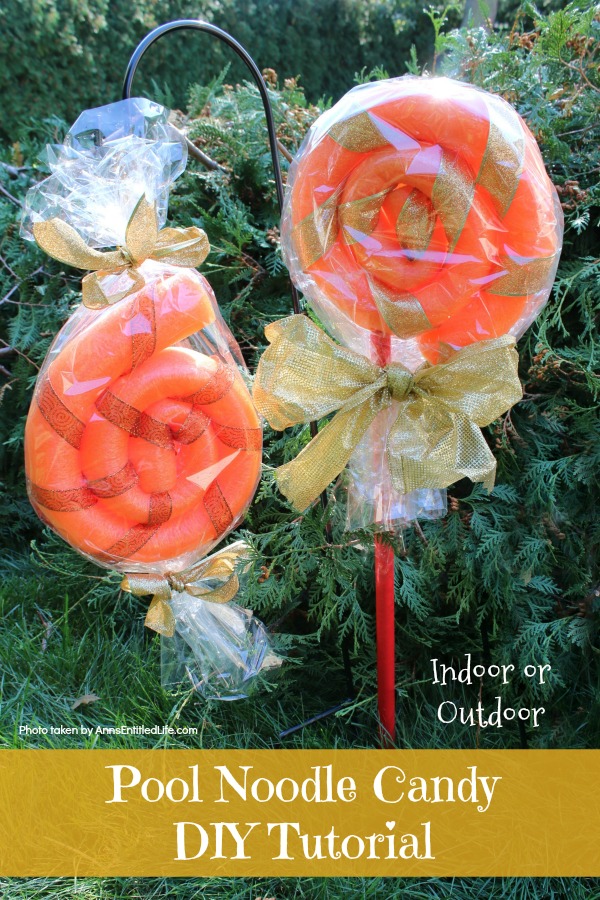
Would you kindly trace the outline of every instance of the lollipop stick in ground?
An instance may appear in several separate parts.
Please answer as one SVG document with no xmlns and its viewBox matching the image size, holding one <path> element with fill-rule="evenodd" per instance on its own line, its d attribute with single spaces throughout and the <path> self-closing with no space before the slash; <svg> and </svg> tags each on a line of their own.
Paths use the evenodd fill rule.
<svg viewBox="0 0 600 900">
<path fill-rule="evenodd" d="M 380 737 L 382 746 L 392 746 L 395 736 L 395 609 L 394 586 L 394 549 L 380 537 L 376 535 L 374 553 L 376 608 L 377 678 L 378 684 L 378 711 L 380 723 Z M 382 367 L 390 363 L 391 347 L 390 336 L 375 333 L 370 337 L 375 362 Z M 382 511 L 387 507 L 385 497 L 380 497 Z M 373 460 L 377 465 L 377 470 L 381 468 L 382 460 Z M 375 453 L 382 454 L 380 446 L 376 445 Z"/>
<path fill-rule="evenodd" d="M 376 536 L 375 541 L 376 628 L 378 695 L 378 709 L 380 724 L 380 735 L 382 746 L 386 747 L 393 745 L 395 738 L 395 634 L 394 561 L 393 548 L 384 542 L 380 536 Z"/>
</svg>

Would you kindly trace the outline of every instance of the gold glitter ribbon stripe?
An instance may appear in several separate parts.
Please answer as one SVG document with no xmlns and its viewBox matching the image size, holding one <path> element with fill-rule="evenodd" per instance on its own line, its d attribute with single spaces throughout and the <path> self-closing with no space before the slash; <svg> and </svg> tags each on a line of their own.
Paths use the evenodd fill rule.
<svg viewBox="0 0 600 900">
<path fill-rule="evenodd" d="M 525 142 L 517 113 L 509 107 L 492 102 L 488 102 L 488 109 L 490 116 L 488 139 L 477 178 L 477 183 L 487 190 L 496 202 L 502 218 L 506 215 L 514 197 L 523 170 L 525 150 Z"/>
<path fill-rule="evenodd" d="M 403 292 L 393 293 L 371 279 L 370 286 L 373 298 L 382 317 L 393 333 L 401 338 L 406 339 L 422 333 L 431 327 L 430 321 L 418 299 L 409 293 Z"/>
<path fill-rule="evenodd" d="M 342 231 L 345 242 L 351 244 L 358 242 L 361 236 L 370 235 L 376 226 L 383 201 L 393 188 L 372 195 L 339 205 L 337 212 L 339 225 Z"/>
<path fill-rule="evenodd" d="M 413 190 L 407 198 L 396 220 L 396 232 L 398 240 L 401 246 L 408 250 L 418 253 L 426 251 L 429 246 L 435 225 L 436 215 L 431 203 L 427 197 L 417 190 Z"/>
<path fill-rule="evenodd" d="M 338 144 L 348 150 L 358 153 L 366 153 L 374 151 L 388 145 L 388 140 L 382 134 L 368 112 L 364 111 L 335 124 L 328 131 L 329 136 Z"/>
<path fill-rule="evenodd" d="M 502 261 L 507 273 L 486 286 L 487 292 L 494 295 L 505 296 L 522 296 L 535 294 L 548 286 L 550 273 L 557 257 L 552 257 L 524 260 L 520 262 L 506 257 Z"/>
<path fill-rule="evenodd" d="M 81 441 L 85 430 L 84 424 L 68 409 L 54 389 L 46 374 L 36 395 L 36 402 L 41 413 L 53 430 L 76 450 L 80 448 Z"/>
<path fill-rule="evenodd" d="M 307 269 L 327 253 L 337 239 L 339 228 L 337 211 L 341 188 L 338 188 L 328 199 L 294 227 L 294 246 L 303 269 Z"/>
<path fill-rule="evenodd" d="M 453 154 L 443 151 L 440 167 L 433 186 L 431 199 L 433 206 L 440 217 L 449 243 L 449 250 L 452 251 L 459 239 L 468 215 L 473 200 L 475 185 L 467 173 L 462 169 L 459 159 Z"/>
<path fill-rule="evenodd" d="M 409 194 L 396 220 L 396 234 L 401 247 L 416 254 L 424 252 L 429 246 L 436 220 L 436 213 L 429 199 L 416 189 Z M 338 208 L 338 219 L 346 244 L 358 243 L 361 235 L 370 235 L 376 226 L 383 202 L 394 187 L 392 187 L 376 194 L 341 204 Z"/>
<path fill-rule="evenodd" d="M 425 365 L 413 375 L 398 363 L 380 368 L 359 354 L 337 344 L 305 316 L 293 316 L 268 325 L 265 331 L 270 344 L 259 363 L 253 392 L 257 408 L 277 430 L 335 413 L 333 418 L 296 458 L 276 471 L 279 488 L 295 507 L 302 511 L 339 475 L 377 414 L 396 400 L 399 412 L 386 437 L 387 459 L 393 487 L 403 494 L 421 488 L 443 488 L 463 477 L 493 487 L 496 464 L 480 429 L 496 419 L 523 396 L 517 372 L 518 362 L 514 338 L 507 336 L 467 346 L 442 365 Z"/>
</svg>

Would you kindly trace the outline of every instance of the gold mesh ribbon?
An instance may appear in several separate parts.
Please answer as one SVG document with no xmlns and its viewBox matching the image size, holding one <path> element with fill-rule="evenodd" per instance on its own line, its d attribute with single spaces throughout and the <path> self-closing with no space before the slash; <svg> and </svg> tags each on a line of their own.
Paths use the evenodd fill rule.
<svg viewBox="0 0 600 900">
<path fill-rule="evenodd" d="M 172 265 L 195 268 L 203 262 L 210 249 L 206 233 L 197 227 L 159 229 L 155 204 L 150 204 L 143 195 L 132 213 L 126 229 L 125 246 L 112 251 L 102 251 L 89 247 L 77 232 L 70 225 L 58 218 L 33 224 L 33 233 L 36 241 L 41 248 L 52 257 L 71 266 L 92 271 L 82 281 L 82 299 L 85 306 L 95 310 L 116 302 L 143 286 L 144 279 L 137 270 L 139 265 L 148 258 Z M 109 278 L 109 275 L 130 277 Z"/>
<path fill-rule="evenodd" d="M 129 574 L 124 577 L 121 584 L 121 589 L 137 596 L 153 595 L 145 620 L 145 626 L 171 638 L 175 632 L 175 619 L 170 603 L 173 592 L 186 593 L 213 603 L 228 603 L 237 595 L 240 585 L 236 570 L 241 560 L 248 555 L 248 546 L 244 541 L 238 541 L 186 570 L 179 573 L 151 574 Z"/>
<path fill-rule="evenodd" d="M 275 471 L 279 488 L 295 507 L 303 511 L 342 471 L 378 413 L 398 401 L 398 414 L 387 436 L 386 452 L 392 483 L 403 494 L 421 488 L 443 488 L 465 476 L 492 489 L 497 465 L 480 429 L 500 416 L 522 397 L 514 337 L 506 336 L 476 343 L 459 351 L 441 365 L 425 365 L 413 374 L 396 362 L 382 368 L 335 342 L 304 315 L 295 315 L 273 323 L 264 330 L 270 344 L 260 360 L 254 386 L 255 405 L 276 431 L 291 425 L 308 422 L 336 412 L 333 418 L 295 459 Z"/>
</svg>

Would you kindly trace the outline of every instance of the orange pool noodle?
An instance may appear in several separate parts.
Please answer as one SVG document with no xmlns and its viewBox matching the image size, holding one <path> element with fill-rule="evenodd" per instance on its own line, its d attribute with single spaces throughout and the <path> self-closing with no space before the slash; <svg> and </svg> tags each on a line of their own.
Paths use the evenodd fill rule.
<svg viewBox="0 0 600 900">
<path fill-rule="evenodd" d="M 313 125 L 291 168 L 282 231 L 285 258 L 294 280 L 329 324 L 339 316 L 358 329 L 415 342 L 423 356 L 436 362 L 442 344 L 455 348 L 510 332 L 519 336 L 548 297 L 557 264 L 562 235 L 562 213 L 533 136 L 517 113 L 501 98 L 445 78 L 399 78 L 356 87 Z M 399 329 L 397 311 L 410 313 Z"/>
<path fill-rule="evenodd" d="M 198 351 L 188 339 L 216 321 L 216 304 L 207 281 L 191 269 L 166 269 L 140 291 L 101 311 L 79 310 L 61 332 L 38 381 L 26 425 L 25 460 L 30 499 L 39 515 L 72 546 L 100 563 L 131 571 L 179 569 L 199 559 L 241 518 L 253 496 L 260 476 L 262 431 L 247 388 L 235 364 Z"/>
</svg>

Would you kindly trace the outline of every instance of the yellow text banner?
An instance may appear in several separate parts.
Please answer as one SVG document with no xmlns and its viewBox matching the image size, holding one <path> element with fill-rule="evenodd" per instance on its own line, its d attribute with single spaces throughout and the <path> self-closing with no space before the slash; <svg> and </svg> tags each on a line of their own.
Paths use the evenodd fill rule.
<svg viewBox="0 0 600 900">
<path fill-rule="evenodd" d="M 0 752 L 0 876 L 249 876 L 600 876 L 600 751 L 385 751 L 187 750 L 183 751 L 29 750 Z"/>
</svg>

